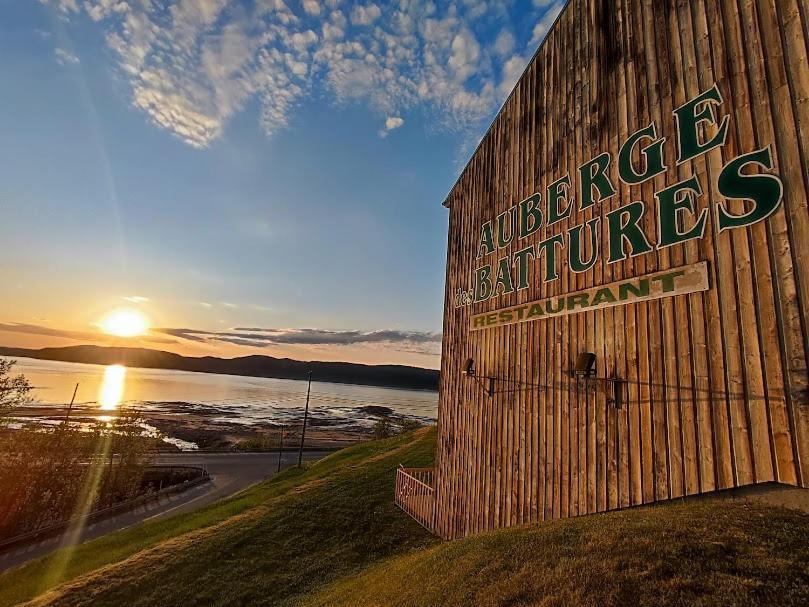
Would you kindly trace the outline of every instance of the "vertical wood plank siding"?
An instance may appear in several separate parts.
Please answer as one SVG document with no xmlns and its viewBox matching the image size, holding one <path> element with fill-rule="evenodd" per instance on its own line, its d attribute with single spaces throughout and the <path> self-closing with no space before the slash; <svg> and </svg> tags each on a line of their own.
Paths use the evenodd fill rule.
<svg viewBox="0 0 809 607">
<path fill-rule="evenodd" d="M 608 510 L 770 480 L 809 486 L 809 204 L 809 64 L 807 57 L 809 10 L 804 0 L 570 0 L 446 200 L 450 214 L 434 516 L 428 522 L 443 537 L 456 538 L 494 528 Z M 785 198 L 775 215 L 750 227 L 719 232 L 714 212 L 709 213 L 705 237 L 611 264 L 603 251 L 595 267 L 583 273 L 571 272 L 566 255 L 559 256 L 560 279 L 543 283 L 543 263 L 531 264 L 529 288 L 468 306 L 455 307 L 455 292 L 469 289 L 481 225 L 569 172 L 578 203 L 578 167 L 603 151 L 612 153 L 611 179 L 618 194 L 538 232 L 529 242 L 537 243 L 599 216 L 602 248 L 607 241 L 607 213 L 635 200 L 649 205 L 642 227 L 652 241 L 658 233 L 654 193 L 696 174 L 704 188 L 698 207 L 712 209 L 722 200 L 715 183 L 727 161 L 770 144 Z M 470 316 L 708 260 L 710 287 L 707 291 L 470 332 Z M 675 109 L 717 83 L 723 97 L 722 113 L 732 116 L 726 144 L 676 167 Z M 618 180 L 616 161 L 621 142 L 653 121 L 665 142 L 666 172 L 636 187 Z M 603 384 L 581 390 L 565 373 L 584 350 L 596 353 L 598 376 L 626 379 L 623 407 L 614 407 Z M 473 358 L 480 374 L 503 378 L 490 398 L 481 382 L 461 373 L 466 358 Z M 498 255 L 513 254 L 528 243 L 515 240 Z M 743 201 L 729 206 L 737 215 L 746 212 Z"/>
</svg>

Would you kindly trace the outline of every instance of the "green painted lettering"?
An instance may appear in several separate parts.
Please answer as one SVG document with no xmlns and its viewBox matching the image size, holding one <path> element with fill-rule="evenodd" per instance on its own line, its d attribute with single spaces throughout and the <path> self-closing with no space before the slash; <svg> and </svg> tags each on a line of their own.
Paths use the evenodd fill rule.
<svg viewBox="0 0 809 607">
<path fill-rule="evenodd" d="M 491 297 L 493 289 L 491 279 L 491 265 L 487 265 L 479 268 L 475 271 L 474 288 L 474 301 L 477 302 L 485 301 Z"/>
<path fill-rule="evenodd" d="M 546 282 L 558 279 L 558 272 L 556 260 L 556 248 L 563 245 L 563 235 L 559 234 L 541 242 L 538 246 L 538 256 L 544 252 L 546 264 L 545 277 L 544 279 Z"/>
<path fill-rule="evenodd" d="M 514 264 L 517 269 L 517 275 L 518 279 L 517 290 L 522 290 L 528 288 L 529 284 L 528 281 L 529 259 L 533 259 L 535 256 L 535 250 L 533 245 L 519 251 L 515 255 L 515 259 Z"/>
<path fill-rule="evenodd" d="M 551 299 L 546 300 L 546 312 L 549 314 L 556 314 L 564 310 L 566 301 L 564 297 L 557 298 L 557 307 L 555 310 Z"/>
<path fill-rule="evenodd" d="M 492 227 L 492 222 L 489 221 L 484 223 L 481 229 L 481 233 L 478 246 L 477 257 L 479 259 L 484 256 L 494 252 L 494 243 Z"/>
<path fill-rule="evenodd" d="M 540 207 L 541 199 L 541 195 L 538 193 L 519 203 L 519 238 L 522 239 L 532 235 L 540 228 L 543 222 L 543 218 L 542 211 Z"/>
<path fill-rule="evenodd" d="M 581 185 L 581 197 L 579 209 L 583 210 L 597 203 L 616 195 L 616 191 L 607 174 L 611 161 L 611 155 L 608 153 L 604 153 L 586 163 L 579 168 Z M 595 188 L 598 193 L 598 198 L 593 198 L 593 192 Z"/>
<path fill-rule="evenodd" d="M 701 237 L 704 233 L 706 225 L 708 210 L 703 208 L 693 226 L 689 229 L 680 229 L 682 213 L 694 214 L 696 210 L 696 200 L 703 192 L 698 178 L 695 174 L 689 179 L 676 184 L 661 191 L 656 194 L 659 211 L 659 249 Z"/>
<path fill-rule="evenodd" d="M 717 109 L 723 102 L 719 87 L 715 84 L 712 88 L 698 96 L 674 111 L 677 123 L 678 143 L 678 164 L 685 162 L 724 144 L 727 135 L 729 124 L 729 116 L 724 116 L 720 125 L 717 115 Z M 703 123 L 705 127 L 718 125 L 718 132 L 706 142 L 701 141 L 700 133 Z"/>
<path fill-rule="evenodd" d="M 568 253 L 570 266 L 573 272 L 581 273 L 591 269 L 597 262 L 599 255 L 599 251 L 600 233 L 599 229 L 600 223 L 600 217 L 596 217 L 585 223 L 589 229 L 589 244 L 587 247 L 590 252 L 590 258 L 586 261 L 582 261 L 581 258 L 582 249 L 581 234 L 584 224 L 581 224 L 568 230 L 569 240 L 569 249 Z"/>
<path fill-rule="evenodd" d="M 637 287 L 631 283 L 624 283 L 619 286 L 619 299 L 622 301 L 628 300 L 630 293 L 636 297 L 647 297 L 650 293 L 650 283 L 648 279 L 641 279 L 638 283 Z"/>
<path fill-rule="evenodd" d="M 497 240 L 498 248 L 502 249 L 510 244 L 513 240 L 515 231 L 513 228 L 514 219 L 516 212 L 516 207 L 513 207 L 507 211 L 497 216 Z M 508 228 L 507 226 L 506 219 L 508 219 Z"/>
<path fill-rule="evenodd" d="M 530 308 L 528 313 L 527 318 L 531 318 L 544 315 L 544 311 L 541 304 L 533 304 Z"/>
<path fill-rule="evenodd" d="M 638 131 L 629 137 L 622 147 L 619 153 L 619 176 L 626 183 L 632 185 L 640 184 L 664 172 L 666 168 L 663 159 L 663 148 L 666 138 L 658 138 L 656 124 L 652 123 L 647 127 Z M 652 141 L 648 146 L 640 148 L 640 154 L 644 161 L 644 168 L 642 172 L 636 171 L 633 165 L 632 156 L 637 145 L 643 138 Z"/>
<path fill-rule="evenodd" d="M 633 257 L 653 250 L 639 224 L 645 211 L 645 204 L 641 202 L 633 202 L 607 214 L 609 227 L 609 262 L 612 263 L 626 259 L 629 255 L 625 247 L 625 241 L 630 245 Z M 627 217 L 625 222 L 623 216 Z"/>
<path fill-rule="evenodd" d="M 606 302 L 613 303 L 617 302 L 614 293 L 608 288 L 603 288 L 597 291 L 592 301 L 591 305 L 596 306 L 600 305 Z"/>
<path fill-rule="evenodd" d="M 783 199 L 783 186 L 780 179 L 774 175 L 764 174 L 746 175 L 741 172 L 748 165 L 757 165 L 767 170 L 774 168 L 770 147 L 737 157 L 725 166 L 718 179 L 718 191 L 728 199 L 744 200 L 753 202 L 753 209 L 742 215 L 733 215 L 728 212 L 724 204 L 720 203 L 717 208 L 719 229 L 722 230 L 747 226 L 767 218 L 778 209 Z"/>
<path fill-rule="evenodd" d="M 510 259 L 508 256 L 502 258 L 498 263 L 498 269 L 494 289 L 494 296 L 509 294 L 514 292 L 514 288 L 511 275 L 511 266 Z"/>
<path fill-rule="evenodd" d="M 685 271 L 677 271 L 674 272 L 654 277 L 651 280 L 655 282 L 660 282 L 664 293 L 668 293 L 675 290 L 675 279 L 685 275 Z"/>
<path fill-rule="evenodd" d="M 588 306 L 589 294 L 587 293 L 580 294 L 568 296 L 567 301 L 567 310 L 573 310 L 577 307 L 581 307 L 583 308 Z"/>
<path fill-rule="evenodd" d="M 568 191 L 571 185 L 569 174 L 565 176 L 553 183 L 548 187 L 548 211 L 547 215 L 548 219 L 548 225 L 552 225 L 569 216 L 571 212 L 573 204 L 573 200 L 568 200 Z M 561 211 L 559 209 L 559 202 L 567 203 Z"/>
</svg>

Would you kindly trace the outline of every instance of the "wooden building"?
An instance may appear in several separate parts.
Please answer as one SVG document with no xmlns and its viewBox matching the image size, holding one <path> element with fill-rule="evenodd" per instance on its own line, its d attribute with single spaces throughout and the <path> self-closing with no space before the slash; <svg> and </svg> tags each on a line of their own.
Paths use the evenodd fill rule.
<svg viewBox="0 0 809 607">
<path fill-rule="evenodd" d="M 436 470 L 399 471 L 396 502 L 443 538 L 456 538 L 494 528 L 603 511 L 768 481 L 809 487 L 809 60 L 809 4 L 802 0 L 570 0 L 444 202 L 450 215 Z"/>
</svg>

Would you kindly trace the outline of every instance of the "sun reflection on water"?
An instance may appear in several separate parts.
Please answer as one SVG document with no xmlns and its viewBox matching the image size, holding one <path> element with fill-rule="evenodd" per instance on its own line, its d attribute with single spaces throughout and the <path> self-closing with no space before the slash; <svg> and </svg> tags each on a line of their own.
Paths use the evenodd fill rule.
<svg viewBox="0 0 809 607">
<path fill-rule="evenodd" d="M 102 410 L 111 411 L 117 410 L 123 399 L 126 376 L 126 367 L 121 365 L 110 365 L 105 368 L 104 375 L 99 391 L 98 401 Z"/>
</svg>

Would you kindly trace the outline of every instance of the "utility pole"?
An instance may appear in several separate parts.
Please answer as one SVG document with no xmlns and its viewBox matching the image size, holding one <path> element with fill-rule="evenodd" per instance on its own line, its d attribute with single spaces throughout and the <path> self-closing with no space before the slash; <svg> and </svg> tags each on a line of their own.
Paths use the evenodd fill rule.
<svg viewBox="0 0 809 607">
<path fill-rule="evenodd" d="M 312 373 L 310 369 L 308 376 L 308 384 L 304 418 L 299 451 L 299 458 L 298 467 L 301 467 L 302 463 L 302 458 L 305 436 L 306 428 L 308 417 L 308 412 L 310 396 L 311 386 Z"/>
<path fill-rule="evenodd" d="M 70 402 L 66 415 L 65 419 L 64 421 L 66 426 L 69 420 L 72 409 L 77 394 L 78 386 L 79 388 L 79 383 L 77 383 L 74 389 L 73 395 Z"/>
<path fill-rule="evenodd" d="M 278 461 L 277 472 L 281 472 L 281 462 L 283 450 L 284 427 L 283 423 L 280 427 L 280 437 L 279 444 Z"/>
</svg>

